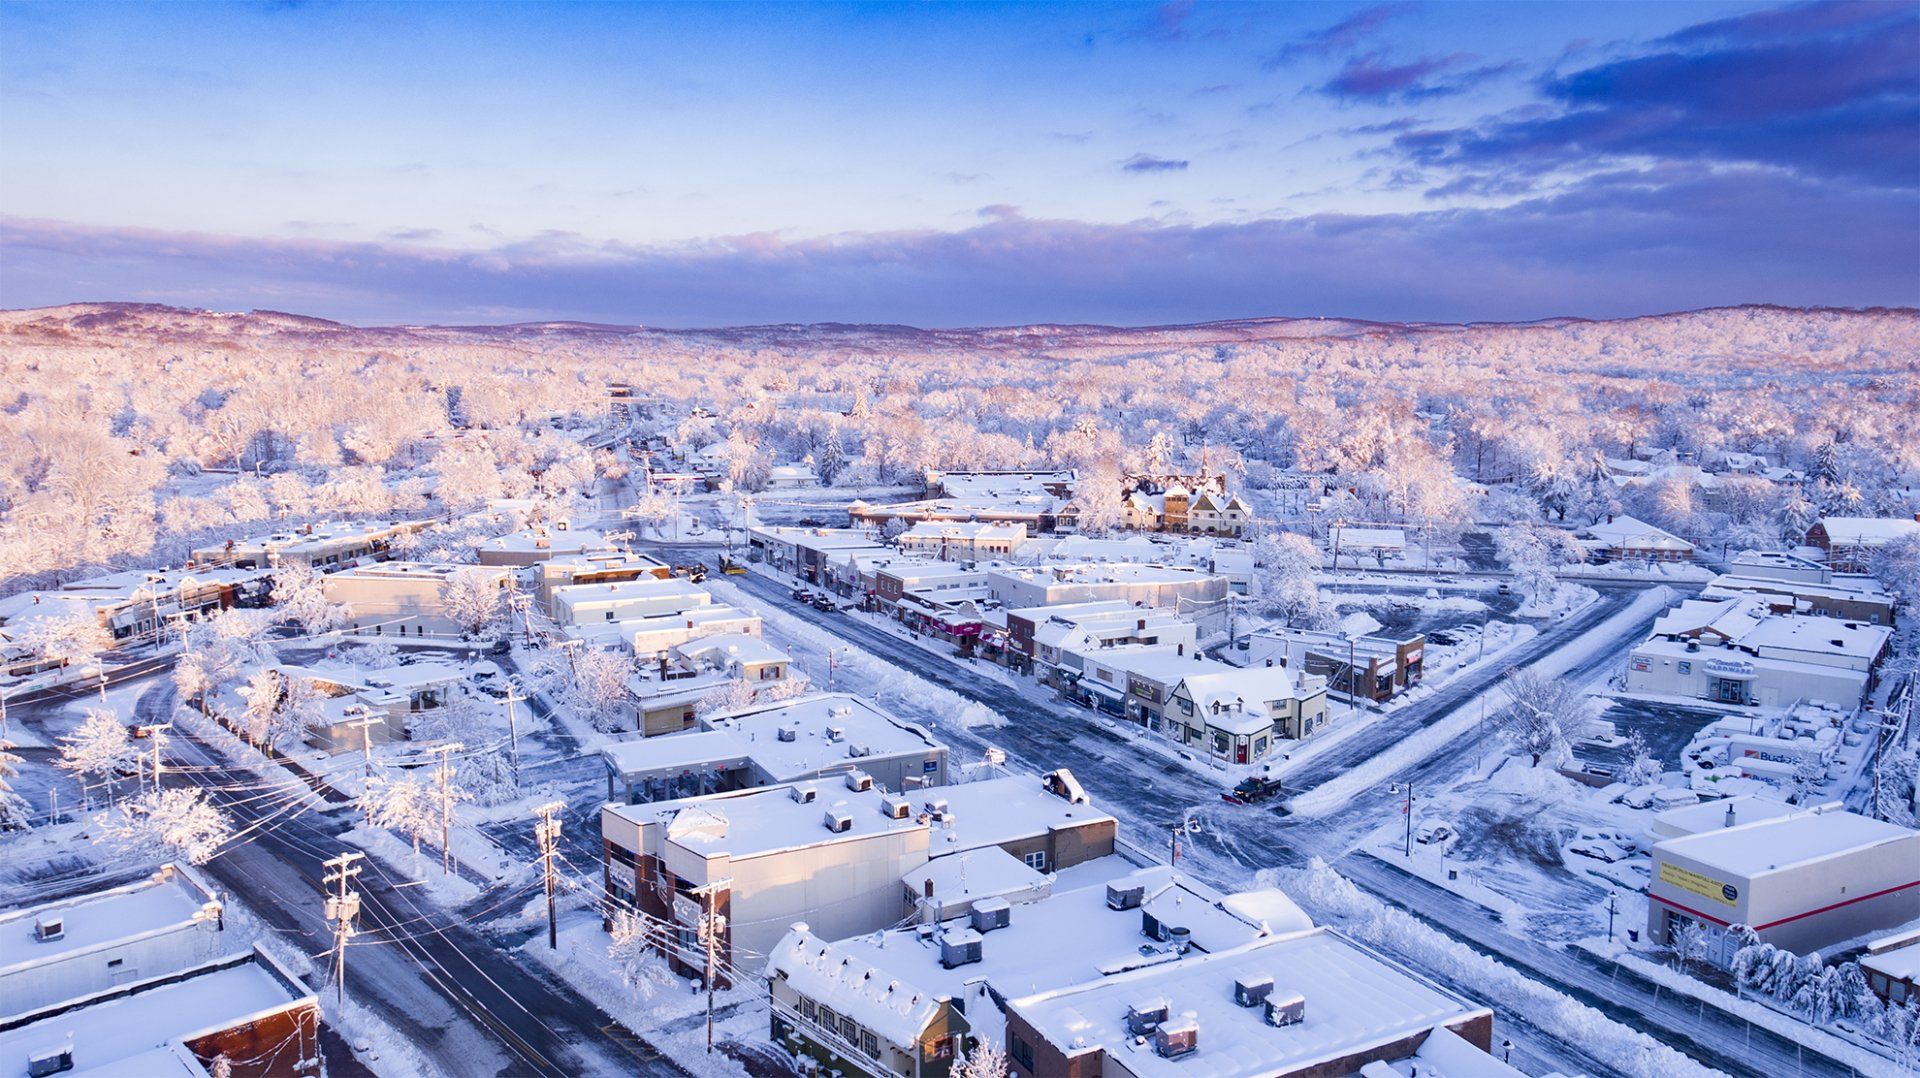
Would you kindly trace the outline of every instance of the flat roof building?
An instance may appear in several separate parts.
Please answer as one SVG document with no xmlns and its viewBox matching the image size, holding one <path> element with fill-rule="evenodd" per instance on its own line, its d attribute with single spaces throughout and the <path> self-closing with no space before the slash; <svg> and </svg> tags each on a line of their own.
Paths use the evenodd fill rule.
<svg viewBox="0 0 1920 1078">
<path fill-rule="evenodd" d="M 167 863 L 148 879 L 0 914 L 0 1011 L 17 1014 L 103 991 L 113 986 L 189 968 L 214 958 L 226 948 L 223 903 L 191 868 Z"/>
</svg>

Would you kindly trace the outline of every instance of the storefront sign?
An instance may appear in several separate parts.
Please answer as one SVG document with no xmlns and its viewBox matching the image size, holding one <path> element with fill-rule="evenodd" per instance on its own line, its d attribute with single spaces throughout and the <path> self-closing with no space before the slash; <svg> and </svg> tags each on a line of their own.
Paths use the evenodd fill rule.
<svg viewBox="0 0 1920 1078">
<path fill-rule="evenodd" d="M 1672 863 L 1663 861 L 1660 866 L 1659 877 L 1660 882 L 1690 892 L 1731 907 L 1738 902 L 1738 889 L 1733 885 L 1719 881 Z"/>
</svg>

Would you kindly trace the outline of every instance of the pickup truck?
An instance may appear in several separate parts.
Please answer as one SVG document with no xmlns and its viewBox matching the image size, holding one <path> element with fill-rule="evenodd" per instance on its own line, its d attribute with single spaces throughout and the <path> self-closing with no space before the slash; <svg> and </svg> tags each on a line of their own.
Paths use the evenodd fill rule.
<svg viewBox="0 0 1920 1078">
<path fill-rule="evenodd" d="M 1249 777 L 1222 794 L 1223 800 L 1230 803 L 1248 805 L 1268 800 L 1280 794 L 1283 788 L 1282 782 L 1277 779 Z"/>
</svg>

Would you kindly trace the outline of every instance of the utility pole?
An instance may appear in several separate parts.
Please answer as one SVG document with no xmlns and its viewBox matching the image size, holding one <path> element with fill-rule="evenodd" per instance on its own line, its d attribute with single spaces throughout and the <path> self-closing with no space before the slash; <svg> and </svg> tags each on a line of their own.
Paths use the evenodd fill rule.
<svg viewBox="0 0 1920 1078">
<path fill-rule="evenodd" d="M 162 758 L 163 734 L 171 729 L 171 723 L 160 723 L 138 727 L 137 732 L 140 736 L 153 738 L 152 764 L 153 768 L 153 789 L 157 792 L 160 788 L 163 765 Z"/>
<path fill-rule="evenodd" d="M 721 878 L 695 889 L 695 893 L 703 899 L 704 911 L 700 932 L 705 951 L 705 967 L 707 1052 L 712 1053 L 714 1044 L 713 1025 L 714 1004 L 717 976 L 717 948 L 719 936 L 724 927 L 717 913 L 717 894 L 722 889 L 730 889 L 732 878 Z"/>
<path fill-rule="evenodd" d="M 432 747 L 428 751 L 438 754 L 438 783 L 442 828 L 443 874 L 451 874 L 450 814 L 451 802 L 449 787 L 449 765 L 451 753 L 462 750 L 464 745 L 450 742 Z"/>
<path fill-rule="evenodd" d="M 1617 893 L 1609 890 L 1607 911 L 1609 916 L 1609 924 L 1608 937 L 1610 945 L 1614 939 L 1614 924 L 1617 911 Z"/>
<path fill-rule="evenodd" d="M 383 721 L 380 717 L 369 714 L 358 719 L 342 723 L 343 727 L 360 729 L 361 734 L 363 761 L 363 793 L 373 777 L 373 769 L 371 759 L 371 727 Z M 372 826 L 372 809 L 370 799 L 368 805 L 368 825 Z"/>
<path fill-rule="evenodd" d="M 337 887 L 337 891 L 326 898 L 325 916 L 334 926 L 334 961 L 338 1003 L 343 1006 L 346 977 L 346 951 L 348 942 L 357 933 L 353 923 L 359 911 L 362 896 L 350 887 L 350 881 L 359 875 L 363 868 L 354 863 L 366 856 L 359 852 L 349 852 L 324 862 L 323 887 Z"/>
<path fill-rule="evenodd" d="M 1397 784 L 1389 788 L 1391 792 L 1404 792 L 1403 813 L 1406 819 L 1405 824 L 1405 856 L 1410 860 L 1411 856 L 1412 834 L 1412 806 L 1416 799 L 1413 783 L 1406 783 L 1403 791 Z"/>
<path fill-rule="evenodd" d="M 566 808 L 564 802 L 552 802 L 534 809 L 538 821 L 536 825 L 536 836 L 541 856 L 546 900 L 549 919 L 549 948 L 557 951 L 557 923 L 555 909 L 556 882 L 555 869 L 555 859 L 562 824 L 558 814 Z"/>
<path fill-rule="evenodd" d="M 507 692 L 506 699 L 510 733 L 510 765 L 515 787 L 518 788 L 520 777 L 519 762 L 517 748 L 517 722 L 515 702 L 523 697 L 517 695 L 520 687 L 517 681 L 510 678 L 506 682 Z"/>
</svg>

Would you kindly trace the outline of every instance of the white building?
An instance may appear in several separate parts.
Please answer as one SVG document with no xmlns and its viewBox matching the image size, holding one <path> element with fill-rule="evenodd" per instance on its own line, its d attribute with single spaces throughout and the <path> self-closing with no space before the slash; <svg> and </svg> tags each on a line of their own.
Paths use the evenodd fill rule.
<svg viewBox="0 0 1920 1078">
<path fill-rule="evenodd" d="M 1579 533 L 1582 545 L 1593 559 L 1599 561 L 1646 561 L 1667 562 L 1690 561 L 1694 554 L 1694 547 L 1686 541 L 1652 525 L 1632 517 L 1621 515 L 1591 525 Z"/>
<path fill-rule="evenodd" d="M 463 627 L 449 616 L 445 597 L 455 575 L 465 573 L 481 575 L 499 594 L 499 613 L 504 619 L 510 572 L 505 568 L 429 562 L 391 561 L 352 567 L 326 576 L 322 582 L 326 600 L 347 607 L 347 630 L 378 635 L 458 637 Z"/>
<path fill-rule="evenodd" d="M 1027 540 L 1027 528 L 1021 523 L 926 521 L 915 524 L 894 540 L 901 550 L 924 554 L 943 561 L 983 561 L 1010 558 Z"/>
<path fill-rule="evenodd" d="M 1798 701 L 1820 701 L 1850 708 L 1858 704 L 1872 684 L 1874 671 L 1893 632 L 1890 627 L 1818 617 L 1772 614 L 1766 601 L 1749 597 L 1718 600 L 1686 600 L 1656 620 L 1651 637 L 1630 653 L 1626 687 L 1633 692 L 1701 698 L 1723 703 L 1786 708 Z"/>
<path fill-rule="evenodd" d="M 222 544 L 194 549 L 191 556 L 194 566 L 213 566 L 243 569 L 269 569 L 284 565 L 303 565 L 324 569 L 384 558 L 405 536 L 422 531 L 436 523 L 431 520 L 398 521 L 318 522 L 287 532 L 227 541 Z"/>
<path fill-rule="evenodd" d="M 1774 613 L 1809 614 L 1873 624 L 1894 624 L 1894 598 L 1870 576 L 1835 573 L 1829 566 L 1782 551 L 1746 551 L 1734 557 L 1726 573 L 1714 579 L 1700 594 L 1708 600 L 1750 596 L 1765 599 Z"/>
<path fill-rule="evenodd" d="M 196 966 L 218 957 L 227 947 L 223 906 L 217 895 L 188 867 L 168 863 L 147 880 L 0 914 L 0 1012 L 18 1014 Z"/>
<path fill-rule="evenodd" d="M 994 599 L 1011 609 L 1110 600 L 1118 600 L 1145 606 L 1170 608 L 1190 614 L 1219 605 L 1230 591 L 1226 579 L 1198 568 L 1160 565 L 1084 563 L 996 568 L 989 573 L 989 588 Z"/>
</svg>

